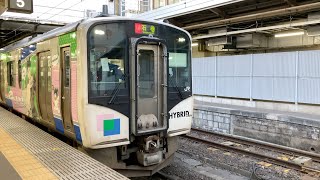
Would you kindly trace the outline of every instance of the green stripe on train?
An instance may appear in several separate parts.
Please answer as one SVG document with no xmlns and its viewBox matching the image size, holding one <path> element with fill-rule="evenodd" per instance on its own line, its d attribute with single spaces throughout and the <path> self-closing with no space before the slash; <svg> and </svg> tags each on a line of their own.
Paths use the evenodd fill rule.
<svg viewBox="0 0 320 180">
<path fill-rule="evenodd" d="M 62 46 L 70 45 L 71 57 L 71 58 L 75 58 L 76 57 L 77 41 L 76 36 L 76 32 L 73 32 L 69 33 L 59 36 L 59 44 L 60 48 Z"/>
</svg>

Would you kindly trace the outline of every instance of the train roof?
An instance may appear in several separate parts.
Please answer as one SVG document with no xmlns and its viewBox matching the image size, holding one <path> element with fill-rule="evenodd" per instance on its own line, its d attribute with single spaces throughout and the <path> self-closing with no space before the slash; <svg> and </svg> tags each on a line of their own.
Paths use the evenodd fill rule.
<svg viewBox="0 0 320 180">
<path fill-rule="evenodd" d="M 189 33 L 185 30 L 167 23 L 166 23 L 159 21 L 147 20 L 134 18 L 130 18 L 117 16 L 115 17 L 101 17 L 95 18 L 85 19 L 72 23 L 66 25 L 62 27 L 57 28 L 35 37 L 28 37 L 26 38 L 4 47 L 2 52 L 6 52 L 11 51 L 15 49 L 28 46 L 42 41 L 45 40 L 70 32 L 75 31 L 79 25 L 85 25 L 83 26 L 90 24 L 90 25 L 94 23 L 104 21 L 102 22 L 115 21 L 122 21 L 135 20 L 144 22 L 148 22 L 160 24 L 172 27 L 177 29 L 183 31 L 189 35 L 189 36 L 191 40 L 191 37 Z"/>
</svg>

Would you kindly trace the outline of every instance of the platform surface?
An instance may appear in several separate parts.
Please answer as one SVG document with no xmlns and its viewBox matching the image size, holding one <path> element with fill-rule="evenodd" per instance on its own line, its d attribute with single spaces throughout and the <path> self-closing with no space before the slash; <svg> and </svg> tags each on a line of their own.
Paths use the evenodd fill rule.
<svg viewBox="0 0 320 180">
<path fill-rule="evenodd" d="M 6 179 L 15 180 L 20 180 L 21 178 L 12 166 L 1 152 L 0 153 L 0 178 L 4 179 L 4 176 Z"/>
<path fill-rule="evenodd" d="M 259 113 L 270 114 L 274 114 L 297 118 L 306 119 L 320 122 L 320 117 L 319 115 L 304 113 L 298 112 L 294 112 L 275 110 L 270 110 L 272 109 L 250 107 L 235 105 L 225 104 L 215 103 L 197 100 L 194 101 L 195 105 L 195 108 L 208 107 L 216 107 L 225 109 L 229 110 L 233 110 L 246 111 Z"/>
<path fill-rule="evenodd" d="M 103 164 L 83 153 L 54 137 L 26 121 L 15 115 L 0 107 L 0 175 L 0 179 L 42 179 L 63 179 L 67 180 L 78 179 L 122 180 L 127 178 Z"/>
</svg>

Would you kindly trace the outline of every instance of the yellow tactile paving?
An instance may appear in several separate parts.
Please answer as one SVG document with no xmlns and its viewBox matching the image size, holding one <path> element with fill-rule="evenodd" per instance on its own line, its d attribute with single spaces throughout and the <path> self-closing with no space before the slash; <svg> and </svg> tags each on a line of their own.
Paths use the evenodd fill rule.
<svg viewBox="0 0 320 180">
<path fill-rule="evenodd" d="M 24 179 L 37 180 L 37 179 L 41 180 L 45 180 L 45 179 L 49 180 L 59 179 L 51 172 L 39 161 L 19 144 L 7 133 L 1 128 L 0 129 L 0 150 L 6 158 L 14 168 L 23 180 Z"/>
</svg>

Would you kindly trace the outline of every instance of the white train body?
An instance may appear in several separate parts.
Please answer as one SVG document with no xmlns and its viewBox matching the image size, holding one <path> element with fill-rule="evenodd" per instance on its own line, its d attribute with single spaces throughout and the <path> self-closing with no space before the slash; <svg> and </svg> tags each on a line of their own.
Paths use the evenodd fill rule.
<svg viewBox="0 0 320 180">
<path fill-rule="evenodd" d="M 71 24 L 34 38 L 23 40 L 7 47 L 1 53 L 0 66 L 0 103 L 22 114 L 75 141 L 92 156 L 129 176 L 149 175 L 167 165 L 177 147 L 176 136 L 188 133 L 191 127 L 193 104 L 191 80 L 191 39 L 188 33 L 171 25 L 163 23 L 115 17 L 116 18 L 98 18 L 90 19 Z"/>
</svg>

